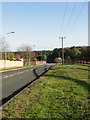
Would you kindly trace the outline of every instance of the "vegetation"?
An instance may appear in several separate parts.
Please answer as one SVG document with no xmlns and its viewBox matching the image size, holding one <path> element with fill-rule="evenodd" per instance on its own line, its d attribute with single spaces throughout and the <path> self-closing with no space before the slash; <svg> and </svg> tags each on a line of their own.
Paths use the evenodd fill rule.
<svg viewBox="0 0 90 120">
<path fill-rule="evenodd" d="M 90 54 L 89 56 L 90 47 L 88 46 L 80 47 L 82 46 L 77 47 L 73 46 L 73 47 L 64 48 L 64 57 L 65 61 L 84 61 L 82 62 L 86 61 L 86 62 L 90 61 Z M 47 61 L 48 63 L 52 63 L 58 60 L 55 59 L 60 57 L 61 59 L 62 57 L 62 48 L 56 48 L 52 51 L 48 51 L 50 50 L 44 51 L 34 51 L 39 55 L 46 55 L 47 57 Z"/>
<path fill-rule="evenodd" d="M 0 36 L 0 52 L 7 51 L 9 46 L 8 44 L 5 40 L 5 38 Z"/>
<path fill-rule="evenodd" d="M 17 52 L 7 52 L 7 56 L 8 60 L 10 58 L 10 54 L 13 53 L 17 61 L 18 60 L 21 58 L 23 58 L 25 61 L 24 60 L 25 64 L 29 64 L 29 61 L 33 61 L 40 60 L 38 61 L 43 60 L 47 60 L 48 63 L 52 63 L 56 61 L 58 61 L 54 59 L 61 57 L 59 58 L 62 58 L 62 48 L 56 48 L 52 51 L 49 50 L 45 51 L 46 50 L 40 51 L 31 51 L 31 48 L 28 46 L 23 47 L 22 45 L 21 49 L 20 47 Z M 70 62 L 73 61 L 79 61 L 84 63 L 85 60 L 86 63 L 90 62 L 90 54 L 89 56 L 90 47 L 88 46 L 84 46 L 86 47 L 76 47 L 64 48 L 64 56 L 65 62 L 70 61 Z M 5 56 L 5 54 L 3 51 L 2 55 L 2 59 L 6 59 L 4 58 Z"/>
<path fill-rule="evenodd" d="M 36 58 L 40 61 L 46 61 L 46 55 L 40 55 Z"/>
<path fill-rule="evenodd" d="M 89 114 L 88 107 L 88 90 L 89 92 L 88 85 L 88 66 L 86 65 L 58 65 L 54 67 L 43 76 L 35 82 L 34 83 L 30 85 L 18 95 L 15 97 L 3 107 L 3 118 L 34 118 L 32 119 L 39 118 L 44 118 L 53 119 L 60 118 L 58 119 L 79 120 L 88 120 L 88 112 Z"/>
<path fill-rule="evenodd" d="M 9 59 L 9 60 L 13 60 L 14 56 L 14 53 L 11 53 Z"/>
</svg>

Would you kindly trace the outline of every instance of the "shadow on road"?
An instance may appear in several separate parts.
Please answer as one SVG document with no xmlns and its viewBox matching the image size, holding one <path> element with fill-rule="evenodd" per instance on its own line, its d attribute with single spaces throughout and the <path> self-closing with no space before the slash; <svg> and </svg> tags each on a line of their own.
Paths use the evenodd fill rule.
<svg viewBox="0 0 90 120">
<path fill-rule="evenodd" d="M 35 68 L 33 71 L 34 74 L 37 78 L 41 76 L 45 73 L 52 68 L 52 66 L 47 69 L 47 65 L 45 65 L 44 68 Z M 38 73 L 38 69 L 42 69 L 41 70 L 42 73 L 40 73 L 42 74 Z"/>
<path fill-rule="evenodd" d="M 38 78 L 39 76 L 36 71 L 37 68 L 33 70 L 34 75 Z"/>
<path fill-rule="evenodd" d="M 20 92 L 25 88 L 36 80 L 38 79 L 36 78 L 38 78 L 44 74 L 45 73 L 52 68 L 52 66 L 47 69 L 45 65 L 45 68 L 43 68 L 44 72 L 43 70 L 39 76 L 38 72 L 35 71 L 39 68 L 35 68 L 33 71 L 33 72 L 36 77 L 33 79 L 31 80 L 33 81 L 31 81 L 25 85 L 21 87 L 21 88 L 17 90 L 7 97 L 1 100 L 0 101 L 0 106 L 1 106 L 11 99 L 13 97 Z"/>
</svg>

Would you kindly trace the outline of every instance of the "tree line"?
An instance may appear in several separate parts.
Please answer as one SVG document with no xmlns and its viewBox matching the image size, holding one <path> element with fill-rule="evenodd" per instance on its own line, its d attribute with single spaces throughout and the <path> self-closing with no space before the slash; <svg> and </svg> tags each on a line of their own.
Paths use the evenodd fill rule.
<svg viewBox="0 0 90 120">
<path fill-rule="evenodd" d="M 34 61 L 38 60 L 41 61 L 43 60 L 48 62 L 46 63 L 53 63 L 57 61 L 57 62 L 59 62 L 58 58 L 61 58 L 62 60 L 62 48 L 56 48 L 53 50 L 48 50 L 36 51 L 32 51 L 32 48 L 30 46 L 26 45 L 21 45 L 19 48 L 18 47 L 16 52 L 10 52 L 7 47 L 9 46 L 6 46 L 5 48 L 5 41 L 1 41 L 3 42 L 0 41 L 0 52 L 2 53 L 2 58 L 0 58 L 1 59 L 5 59 L 5 51 L 7 51 L 7 59 L 10 60 L 20 60 L 20 58 L 23 58 L 25 63 L 29 64 L 27 63 L 30 61 Z M 74 47 L 70 47 L 64 48 L 64 62 L 72 61 L 73 63 L 73 61 L 88 62 L 90 61 L 90 56 L 89 54 L 90 50 L 90 46 L 76 46 L 78 47 L 72 46 Z M 57 57 L 57 60 L 56 59 Z"/>
<path fill-rule="evenodd" d="M 70 47 L 64 48 L 64 61 L 67 62 L 72 61 L 72 62 L 76 61 L 83 62 L 89 62 L 90 60 L 90 55 L 89 54 L 90 50 L 90 46 L 77 46 L 79 47 L 72 46 L 74 47 Z M 62 58 L 62 48 L 55 48 L 55 49 L 51 51 L 47 50 L 49 51 L 35 51 L 37 54 L 42 55 L 43 54 L 47 56 L 47 61 L 48 63 L 52 63 L 55 62 L 56 57 L 57 58 Z"/>
</svg>

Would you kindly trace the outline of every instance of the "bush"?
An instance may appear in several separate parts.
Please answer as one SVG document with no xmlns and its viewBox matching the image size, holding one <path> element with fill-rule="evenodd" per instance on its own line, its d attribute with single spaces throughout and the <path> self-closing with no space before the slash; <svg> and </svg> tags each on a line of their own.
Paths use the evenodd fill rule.
<svg viewBox="0 0 90 120">
<path fill-rule="evenodd" d="M 46 61 L 46 55 L 40 55 L 36 58 L 40 61 Z"/>
<path fill-rule="evenodd" d="M 13 60 L 14 56 L 13 52 L 12 54 L 11 52 L 9 59 L 9 60 Z"/>
</svg>

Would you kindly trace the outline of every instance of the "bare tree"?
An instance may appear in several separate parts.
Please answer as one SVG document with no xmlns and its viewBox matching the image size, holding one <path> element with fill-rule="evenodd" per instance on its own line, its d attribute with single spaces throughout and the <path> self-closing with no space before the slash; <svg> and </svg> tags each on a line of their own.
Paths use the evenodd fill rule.
<svg viewBox="0 0 90 120">
<path fill-rule="evenodd" d="M 4 38 L 0 37 L 0 52 L 3 52 L 8 51 L 9 46 L 5 41 L 4 37 L 2 37 Z"/>
<path fill-rule="evenodd" d="M 6 57 L 9 45 L 5 42 L 5 38 L 0 36 L 0 59 L 5 59 L 5 57 Z"/>
<path fill-rule="evenodd" d="M 30 46 L 26 45 L 21 45 L 20 48 L 19 46 L 17 50 L 20 51 L 31 51 L 32 49 Z"/>
<path fill-rule="evenodd" d="M 28 64 L 30 64 L 30 54 L 32 50 L 32 48 L 30 46 L 26 45 L 21 45 L 18 49 L 18 51 L 21 51 L 24 55 L 25 57 L 26 55 L 25 60 L 27 63 Z"/>
</svg>

